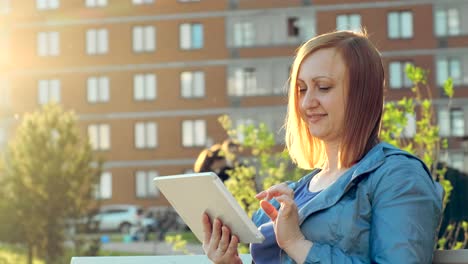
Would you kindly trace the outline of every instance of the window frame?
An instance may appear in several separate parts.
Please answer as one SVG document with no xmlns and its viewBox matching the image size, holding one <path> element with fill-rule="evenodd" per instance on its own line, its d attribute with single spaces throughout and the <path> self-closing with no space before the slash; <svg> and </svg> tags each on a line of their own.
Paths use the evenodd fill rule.
<svg viewBox="0 0 468 264">
<path fill-rule="evenodd" d="M 206 144 L 208 139 L 207 131 L 207 121 L 204 119 L 187 119 L 182 121 L 181 125 L 182 137 L 181 142 L 182 147 L 187 148 L 192 148 L 205 147 Z M 197 134 L 196 128 L 197 124 L 203 124 L 203 130 L 204 136 L 202 139 L 198 139 L 197 136 L 198 132 Z M 186 124 L 190 124 L 191 126 L 189 133 L 191 138 L 191 142 L 187 142 L 185 141 L 186 129 Z M 202 140 L 198 143 L 197 140 Z"/>
<path fill-rule="evenodd" d="M 413 39 L 414 37 L 415 32 L 414 27 L 414 16 L 413 11 L 409 10 L 399 10 L 397 11 L 391 11 L 387 13 L 387 38 L 390 40 L 406 40 Z M 404 28 L 403 24 L 405 24 L 403 20 L 403 15 L 406 14 L 410 14 L 411 20 L 411 32 L 410 36 L 403 36 Z M 396 15 L 397 28 L 396 35 L 394 36 L 391 35 L 391 20 L 391 15 Z"/>
<path fill-rule="evenodd" d="M 184 71 L 180 73 L 180 94 L 182 98 L 187 99 L 197 99 L 204 98 L 206 94 L 206 83 L 205 72 L 201 70 L 196 70 L 192 71 Z M 186 82 L 184 82 L 183 77 L 184 79 L 183 75 L 190 76 L 190 83 L 189 87 L 184 87 Z M 197 89 L 197 82 L 203 85 L 197 90 L 201 90 L 198 94 L 196 93 Z M 184 90 L 185 91 L 189 90 L 189 94 L 184 93 Z M 199 76 L 198 78 L 201 78 L 197 81 L 197 76 Z M 184 89 L 184 88 L 188 88 L 189 89 Z"/>
<path fill-rule="evenodd" d="M 87 128 L 89 141 L 93 151 L 107 151 L 111 150 L 112 141 L 111 140 L 111 128 L 110 124 L 106 123 L 94 123 L 88 125 Z M 105 133 L 106 129 L 108 133 L 107 138 L 107 147 L 105 144 L 104 147 L 102 141 L 103 135 L 101 134 Z M 96 142 L 93 143 L 92 138 L 91 132 L 90 130 L 92 129 L 95 128 L 96 136 Z"/>
<path fill-rule="evenodd" d="M 158 123 L 155 121 L 138 121 L 134 123 L 134 145 L 135 149 L 140 150 L 149 150 L 158 148 L 159 143 L 158 140 Z M 147 131 L 149 130 L 149 125 L 154 125 L 154 146 L 152 142 L 151 144 L 151 140 L 149 137 L 151 131 Z M 143 138 L 139 139 L 139 134 L 138 132 L 139 126 L 143 128 Z M 138 142 L 142 139 L 142 145 L 140 146 Z"/>
<path fill-rule="evenodd" d="M 159 176 L 159 173 L 155 170 L 136 170 L 134 174 L 135 184 L 135 197 L 138 199 L 151 199 L 156 198 L 160 196 L 160 193 L 153 183 L 153 178 Z M 142 195 L 139 194 L 139 182 L 139 176 L 145 177 L 144 178 L 144 194 Z M 151 193 L 151 188 L 155 192 Z"/>
</svg>

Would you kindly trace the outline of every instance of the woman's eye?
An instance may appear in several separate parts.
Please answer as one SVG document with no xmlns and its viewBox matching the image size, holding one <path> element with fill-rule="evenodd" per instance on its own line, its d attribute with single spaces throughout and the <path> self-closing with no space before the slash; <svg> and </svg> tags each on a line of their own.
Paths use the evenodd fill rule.
<svg viewBox="0 0 468 264">
<path fill-rule="evenodd" d="M 320 91 L 327 91 L 332 87 L 326 86 L 320 86 L 318 87 Z"/>
<path fill-rule="evenodd" d="M 307 91 L 307 87 L 302 86 L 298 86 L 298 89 L 299 93 L 302 93 Z"/>
</svg>

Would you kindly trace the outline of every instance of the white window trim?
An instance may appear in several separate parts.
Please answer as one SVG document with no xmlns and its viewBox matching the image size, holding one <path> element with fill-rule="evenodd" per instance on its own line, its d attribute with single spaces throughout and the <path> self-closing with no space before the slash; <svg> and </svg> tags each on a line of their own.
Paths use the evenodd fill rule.
<svg viewBox="0 0 468 264">
<path fill-rule="evenodd" d="M 139 170 L 135 172 L 135 194 L 136 198 L 154 198 L 159 196 L 159 191 L 153 183 L 154 178 L 159 176 L 158 172 L 154 170 L 149 170 L 147 171 L 143 170 Z M 143 184 L 141 185 L 140 186 L 140 181 L 143 180 Z M 142 188 L 144 189 L 139 189 Z"/>
<path fill-rule="evenodd" d="M 110 199 L 112 198 L 112 173 L 110 172 L 103 172 L 100 176 L 99 183 L 96 185 L 95 190 L 95 198 L 99 200 Z M 103 189 L 107 187 L 108 189 Z"/>
<path fill-rule="evenodd" d="M 61 83 L 59 79 L 41 79 L 43 80 L 38 80 L 38 102 L 41 106 L 42 105 L 52 102 L 59 103 L 61 100 Z"/>
<path fill-rule="evenodd" d="M 103 7 L 107 6 L 108 3 L 107 0 L 86 0 L 85 2 L 85 6 L 91 8 L 99 7 Z"/>
<path fill-rule="evenodd" d="M 149 121 L 147 122 L 136 122 L 134 126 L 134 145 L 136 149 L 154 149 L 158 147 L 158 126 L 157 122 Z M 154 138 L 152 138 L 151 128 L 154 128 Z M 139 131 L 143 132 L 142 133 L 142 137 L 140 139 L 139 134 L 140 136 Z"/>
<path fill-rule="evenodd" d="M 401 39 L 410 39 L 414 37 L 414 18 L 413 13 L 414 12 L 406 10 L 408 11 L 393 11 L 388 13 L 387 16 L 387 34 L 388 38 L 392 40 Z M 403 21 L 403 16 L 407 14 L 409 14 L 411 19 L 411 27 L 410 27 L 406 29 L 411 29 L 409 30 L 409 34 L 408 36 L 404 35 L 404 28 L 405 30 L 408 24 Z M 391 16 L 396 16 L 396 21 L 393 22 L 397 23 L 396 25 L 397 29 L 396 30 L 395 35 L 391 35 L 392 33 L 391 27 L 392 25 Z"/>
<path fill-rule="evenodd" d="M 205 95 L 205 73 L 202 71 L 183 71 L 180 75 L 181 94 L 182 98 L 203 98 Z"/>
<path fill-rule="evenodd" d="M 182 125 L 182 147 L 202 147 L 206 145 L 207 141 L 207 127 L 206 120 L 199 119 L 197 120 L 183 120 Z M 197 126 L 203 130 L 197 132 Z"/>
<path fill-rule="evenodd" d="M 156 50 L 157 36 L 157 30 L 155 26 L 149 25 L 144 26 L 134 26 L 132 29 L 132 47 L 134 52 L 138 53 L 153 52 Z"/>
<path fill-rule="evenodd" d="M 47 32 L 38 32 L 37 35 L 37 55 L 41 57 L 52 56 L 56 56 L 60 55 L 60 33 L 56 31 L 51 31 Z"/>
<path fill-rule="evenodd" d="M 40 11 L 46 10 L 50 10 L 57 9 L 60 7 L 60 1 L 58 0 L 36 0 L 36 9 Z"/>
<path fill-rule="evenodd" d="M 132 0 L 132 4 L 135 5 L 146 5 L 154 3 L 154 0 Z"/>
<path fill-rule="evenodd" d="M 104 28 L 99 28 L 101 29 L 88 29 L 86 32 L 86 53 L 89 55 L 97 55 L 104 54 L 108 53 L 109 49 L 109 37 L 108 30 Z"/>
<path fill-rule="evenodd" d="M 109 102 L 110 98 L 110 82 L 108 77 L 106 76 L 92 76 L 87 79 L 87 102 L 90 103 L 102 103 Z M 95 94 L 95 96 L 92 95 Z"/>
<path fill-rule="evenodd" d="M 438 37 L 444 37 L 457 36 L 461 35 L 461 22 L 460 9 L 456 7 L 449 7 L 445 8 L 434 8 L 434 35 Z M 448 14 L 451 12 L 456 12 L 457 21 L 456 19 L 456 26 L 449 23 L 455 20 L 450 20 L 456 17 L 452 14 Z M 442 25 L 438 24 L 438 16 L 442 16 Z"/>
<path fill-rule="evenodd" d="M 350 14 L 340 14 L 336 16 L 336 29 L 339 30 L 344 30 L 361 31 L 362 24 L 361 19 L 361 15 L 356 13 L 352 13 Z M 345 20 L 344 24 L 340 25 L 339 26 L 341 20 Z M 354 25 L 353 21 L 354 22 L 355 22 L 358 21 L 359 25 Z"/>
<path fill-rule="evenodd" d="M 90 143 L 94 151 L 106 151 L 111 149 L 111 129 L 109 124 L 91 124 L 89 125 L 88 126 L 88 135 Z M 95 136 L 96 136 L 94 139 L 92 133 L 96 132 Z"/>
<path fill-rule="evenodd" d="M 157 99 L 157 75 L 153 73 L 142 73 L 140 74 L 135 74 L 133 77 L 133 97 L 135 101 L 153 101 Z"/>
<path fill-rule="evenodd" d="M 184 23 L 179 25 L 179 45 L 180 49 L 185 50 L 195 50 L 202 49 L 204 46 L 204 27 L 202 23 Z M 195 36 L 194 29 L 198 25 L 201 29 L 201 37 L 200 35 L 201 41 L 200 46 L 195 46 L 194 44 L 194 40 Z"/>
<path fill-rule="evenodd" d="M 413 84 L 409 78 L 407 77 L 406 70 L 406 65 L 409 64 L 413 65 L 414 64 L 410 61 L 390 61 L 388 65 L 389 79 L 389 87 L 392 89 L 403 89 L 410 88 L 414 85 Z M 394 73 L 392 70 L 392 66 L 398 66 L 399 68 L 397 75 L 398 74 L 399 81 L 399 85 L 397 85 L 393 82 L 392 81 L 394 77 L 393 75 Z"/>
</svg>

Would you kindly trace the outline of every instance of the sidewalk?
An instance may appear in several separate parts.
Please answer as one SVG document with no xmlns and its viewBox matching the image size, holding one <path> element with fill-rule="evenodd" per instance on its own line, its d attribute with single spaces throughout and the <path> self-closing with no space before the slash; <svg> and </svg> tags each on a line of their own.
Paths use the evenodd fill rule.
<svg viewBox="0 0 468 264">
<path fill-rule="evenodd" d="M 104 243 L 101 245 L 101 249 L 106 250 L 119 252 L 140 253 L 143 255 L 185 255 L 186 253 L 179 251 L 173 251 L 172 247 L 173 246 L 165 242 L 155 241 L 151 241 L 147 242 L 130 242 L 126 243 L 120 242 L 114 242 Z M 202 244 L 187 244 L 186 249 L 190 254 L 203 254 Z"/>
</svg>

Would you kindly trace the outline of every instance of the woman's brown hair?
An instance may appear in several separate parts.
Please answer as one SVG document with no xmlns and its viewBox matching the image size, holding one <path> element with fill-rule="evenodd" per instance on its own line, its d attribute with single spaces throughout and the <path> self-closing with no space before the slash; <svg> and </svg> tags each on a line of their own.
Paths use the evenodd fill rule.
<svg viewBox="0 0 468 264">
<path fill-rule="evenodd" d="M 301 64 L 307 56 L 318 50 L 328 48 L 334 48 L 340 54 L 346 65 L 347 85 L 348 89 L 345 109 L 344 132 L 340 147 L 340 167 L 346 168 L 351 166 L 362 158 L 373 146 L 377 144 L 383 107 L 384 73 L 381 57 L 379 52 L 368 38 L 366 32 L 358 33 L 350 31 L 337 31 L 314 37 L 302 45 L 298 50 L 291 70 L 288 107 L 285 126 L 286 130 L 285 140 L 292 160 L 297 163 L 299 167 L 309 169 L 323 166 L 327 162 L 324 147 L 323 141 L 312 136 L 309 132 L 307 124 L 303 121 L 300 115 L 298 101 L 298 91 L 296 82 Z"/>
</svg>

